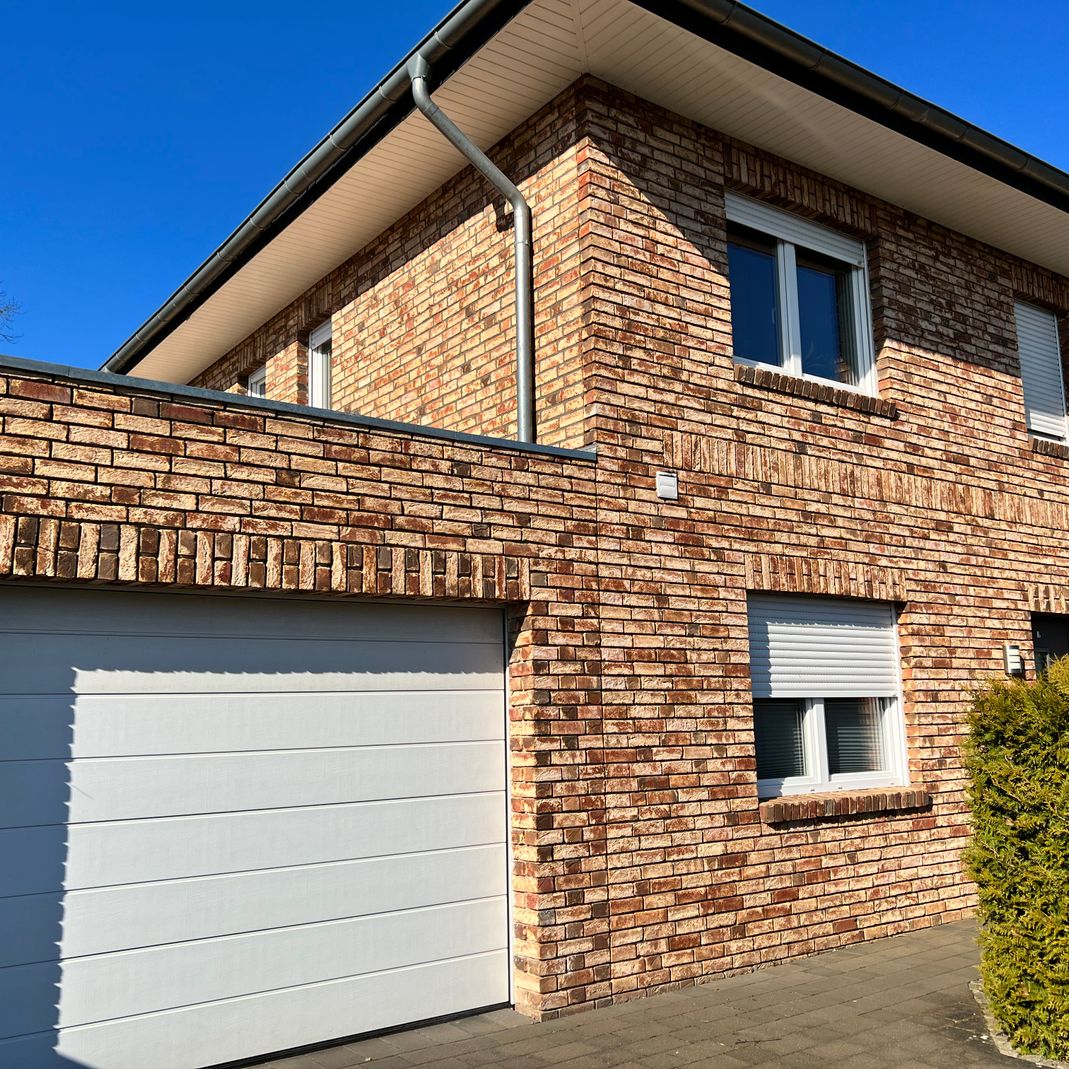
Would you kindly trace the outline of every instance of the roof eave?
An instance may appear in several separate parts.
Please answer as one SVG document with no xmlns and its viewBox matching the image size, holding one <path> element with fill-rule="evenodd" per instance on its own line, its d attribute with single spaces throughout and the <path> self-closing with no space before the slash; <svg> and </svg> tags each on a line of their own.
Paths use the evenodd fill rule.
<svg viewBox="0 0 1069 1069">
<path fill-rule="evenodd" d="M 734 0 L 630 0 L 637 5 L 742 58 L 1015 189 L 1069 214 L 1069 174 L 874 74 Z M 406 66 L 419 53 L 431 62 L 437 83 L 447 79 L 527 6 L 532 0 L 465 0 L 396 65 L 334 129 L 307 154 L 201 266 L 102 366 L 109 371 L 127 373 L 205 302 L 413 111 Z"/>
</svg>

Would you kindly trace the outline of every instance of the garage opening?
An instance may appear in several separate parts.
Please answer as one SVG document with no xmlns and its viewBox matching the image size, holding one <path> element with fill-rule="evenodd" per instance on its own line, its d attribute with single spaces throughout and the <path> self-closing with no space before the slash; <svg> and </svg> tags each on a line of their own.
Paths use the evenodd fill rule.
<svg viewBox="0 0 1069 1069">
<path fill-rule="evenodd" d="M 0 588 L 0 1065 L 178 1069 L 218 1064 L 509 1002 L 507 815 L 503 630 L 500 612 L 491 609 L 127 592 Z"/>
</svg>

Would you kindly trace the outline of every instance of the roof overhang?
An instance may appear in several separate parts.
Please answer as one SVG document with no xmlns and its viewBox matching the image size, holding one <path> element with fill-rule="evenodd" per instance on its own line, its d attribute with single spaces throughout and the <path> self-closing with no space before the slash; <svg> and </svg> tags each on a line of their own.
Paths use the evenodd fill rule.
<svg viewBox="0 0 1069 1069">
<path fill-rule="evenodd" d="M 426 55 L 440 84 L 434 98 L 482 148 L 489 148 L 585 72 L 673 111 L 1062 274 L 1069 275 L 1069 176 L 730 0 L 470 0 L 455 9 L 413 52 Z M 308 155 L 205 263 L 105 364 L 106 369 L 176 383 L 188 382 L 339 264 L 356 253 L 465 166 L 459 154 L 413 109 L 405 69 L 408 56 Z"/>
</svg>

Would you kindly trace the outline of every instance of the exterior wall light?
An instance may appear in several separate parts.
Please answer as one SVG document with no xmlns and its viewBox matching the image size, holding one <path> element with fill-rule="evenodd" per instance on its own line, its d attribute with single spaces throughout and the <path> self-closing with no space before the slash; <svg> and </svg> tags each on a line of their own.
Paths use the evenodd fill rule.
<svg viewBox="0 0 1069 1069">
<path fill-rule="evenodd" d="M 1021 677 L 1024 675 L 1024 663 L 1020 645 L 1011 643 L 1006 643 L 1004 647 L 1005 671 L 1008 676 Z"/>
</svg>

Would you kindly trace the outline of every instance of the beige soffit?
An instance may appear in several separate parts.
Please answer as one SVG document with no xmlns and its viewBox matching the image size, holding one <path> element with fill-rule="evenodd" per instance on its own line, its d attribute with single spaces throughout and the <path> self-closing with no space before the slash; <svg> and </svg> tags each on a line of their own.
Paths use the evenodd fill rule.
<svg viewBox="0 0 1069 1069">
<path fill-rule="evenodd" d="M 1069 217 L 1066 213 L 710 43 L 627 0 L 534 0 L 435 93 L 435 99 L 479 145 L 487 149 L 586 71 L 709 127 L 732 135 L 1060 273 L 1069 274 Z M 129 370 L 134 376 L 186 383 L 317 281 L 356 252 L 461 169 L 465 162 L 419 114 L 415 112 L 369 151 L 323 195 Z"/>
</svg>

